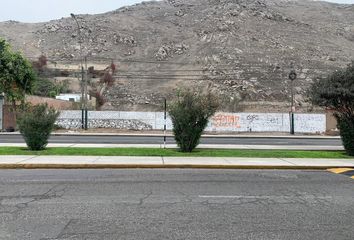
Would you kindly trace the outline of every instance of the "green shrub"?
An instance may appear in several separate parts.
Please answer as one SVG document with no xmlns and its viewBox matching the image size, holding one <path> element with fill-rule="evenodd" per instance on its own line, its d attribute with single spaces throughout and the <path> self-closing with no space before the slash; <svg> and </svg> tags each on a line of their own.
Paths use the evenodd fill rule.
<svg viewBox="0 0 354 240">
<path fill-rule="evenodd" d="M 340 129 L 340 134 L 342 139 L 343 145 L 348 155 L 353 156 L 354 156 L 354 116 L 350 117 L 342 116 L 336 116 L 336 117 L 338 124 L 337 124 L 339 131 Z"/>
<path fill-rule="evenodd" d="M 17 123 L 21 133 L 27 145 L 30 150 L 43 150 L 47 145 L 50 134 L 54 127 L 54 124 L 59 114 L 57 111 L 52 108 L 48 108 L 47 104 L 42 104 L 35 106 L 28 107 L 18 116 Z"/>
<path fill-rule="evenodd" d="M 310 98 L 314 104 L 334 110 L 343 145 L 349 155 L 354 156 L 354 61 L 345 69 L 340 69 L 334 72 L 330 75 L 328 77 L 315 80 L 310 90 Z"/>
<path fill-rule="evenodd" d="M 169 114 L 172 120 L 174 137 L 179 147 L 182 152 L 192 152 L 194 148 L 198 145 L 201 136 L 208 123 L 209 118 L 215 113 L 219 105 L 217 98 L 212 94 L 210 92 L 206 94 L 196 93 L 192 91 L 187 89 L 188 90 L 183 90 L 178 93 L 177 98 L 169 107 Z"/>
<path fill-rule="evenodd" d="M 40 78 L 35 82 L 34 87 L 34 94 L 39 96 L 48 97 L 51 91 L 55 88 L 55 84 L 46 78 Z"/>
<path fill-rule="evenodd" d="M 61 93 L 66 93 L 70 92 L 69 87 L 69 83 L 67 80 L 57 83 L 55 83 L 50 80 L 46 78 L 40 78 L 35 82 L 34 87 L 34 92 L 33 90 L 34 95 L 54 98 Z"/>
</svg>

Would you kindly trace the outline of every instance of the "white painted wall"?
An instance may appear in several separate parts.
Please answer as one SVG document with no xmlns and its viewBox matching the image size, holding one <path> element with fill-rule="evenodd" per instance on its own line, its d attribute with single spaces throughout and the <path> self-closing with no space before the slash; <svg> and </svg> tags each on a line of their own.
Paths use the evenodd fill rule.
<svg viewBox="0 0 354 240">
<path fill-rule="evenodd" d="M 249 132 L 290 132 L 290 115 L 287 113 L 217 113 L 211 120 L 208 125 L 207 131 L 222 131 Z M 294 121 L 295 128 L 295 132 L 308 133 L 321 133 L 326 131 L 326 118 L 325 114 L 295 114 Z"/>
<path fill-rule="evenodd" d="M 231 113 L 219 112 L 214 115 L 209 122 L 206 131 L 230 132 L 290 132 L 290 117 L 288 113 Z M 134 112 L 112 111 L 89 111 L 88 116 L 89 119 L 100 119 L 113 120 L 117 119 L 132 120 L 138 120 L 149 125 L 154 129 L 163 129 L 164 123 L 164 112 Z M 295 114 L 295 132 L 302 133 L 322 133 L 326 131 L 326 118 L 325 114 Z M 81 119 L 81 111 L 62 111 L 59 117 L 61 119 Z M 172 123 L 169 117 L 167 119 L 167 129 L 172 130 Z"/>
</svg>

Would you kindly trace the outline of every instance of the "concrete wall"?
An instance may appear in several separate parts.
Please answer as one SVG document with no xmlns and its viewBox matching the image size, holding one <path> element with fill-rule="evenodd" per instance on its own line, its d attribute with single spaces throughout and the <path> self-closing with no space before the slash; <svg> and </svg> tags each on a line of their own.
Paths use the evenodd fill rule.
<svg viewBox="0 0 354 240">
<path fill-rule="evenodd" d="M 73 102 L 62 100 L 55 99 L 51 98 L 35 96 L 26 96 L 26 101 L 31 104 L 33 105 L 37 105 L 45 103 L 47 103 L 49 107 L 53 107 L 54 109 L 61 110 L 66 110 L 73 109 Z"/>
<path fill-rule="evenodd" d="M 327 132 L 336 132 L 338 131 L 337 126 L 337 121 L 333 114 L 334 114 L 334 111 L 332 110 L 327 110 L 326 115 L 326 126 Z"/>
<path fill-rule="evenodd" d="M 208 131 L 229 132 L 288 132 L 290 129 L 290 118 L 288 113 L 220 113 L 215 114 L 210 121 L 206 130 Z M 164 121 L 164 112 L 129 112 L 107 111 L 90 111 L 88 115 L 89 121 L 89 127 L 94 128 L 115 128 L 124 129 L 124 128 L 140 130 L 141 129 L 163 129 Z M 326 131 L 326 114 L 295 114 L 295 131 L 303 133 L 322 133 Z M 64 128 L 78 128 L 80 127 L 81 111 L 62 111 L 59 117 L 57 124 Z M 167 129 L 172 130 L 172 122 L 168 116 L 167 123 Z"/>
<path fill-rule="evenodd" d="M 163 128 L 163 113 L 153 112 L 133 112 L 111 111 L 88 111 L 88 128 L 113 128 L 122 129 L 145 130 L 159 129 Z M 68 129 L 76 129 L 81 127 L 81 119 L 82 115 L 81 111 L 71 110 L 73 111 L 61 111 L 60 115 L 56 123 L 59 126 Z M 172 123 L 170 123 L 171 128 L 172 130 Z"/>
<path fill-rule="evenodd" d="M 15 115 L 12 109 L 12 106 L 8 105 L 3 105 L 3 124 L 2 126 L 5 130 L 10 127 L 15 128 L 16 126 Z"/>
<path fill-rule="evenodd" d="M 288 132 L 290 129 L 290 117 L 288 113 L 218 113 L 210 120 L 207 130 L 212 131 L 258 132 Z M 321 133 L 326 131 L 326 119 L 325 114 L 295 114 L 295 132 L 310 133 Z"/>
<path fill-rule="evenodd" d="M 49 107 L 52 107 L 57 110 L 61 110 L 72 109 L 73 107 L 73 103 L 68 101 L 58 100 L 51 98 L 42 97 L 36 96 L 26 96 L 26 102 L 31 103 L 29 104 L 35 105 L 47 103 Z M 0 130 L 5 130 L 10 127 L 16 128 L 16 124 L 15 115 L 13 111 L 13 106 L 4 104 L 3 99 L 0 99 Z"/>
</svg>

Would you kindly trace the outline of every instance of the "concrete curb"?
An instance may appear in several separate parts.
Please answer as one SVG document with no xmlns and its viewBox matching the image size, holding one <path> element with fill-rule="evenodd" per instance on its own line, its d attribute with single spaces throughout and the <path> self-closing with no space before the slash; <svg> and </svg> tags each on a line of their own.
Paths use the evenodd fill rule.
<svg viewBox="0 0 354 240">
<path fill-rule="evenodd" d="M 248 170 L 246 169 L 273 170 L 326 170 L 332 168 L 351 168 L 352 166 L 301 166 L 289 166 L 273 165 L 275 166 L 267 165 L 209 165 L 187 164 L 0 164 L 0 169 L 135 169 L 187 169 L 241 169 Z"/>
</svg>

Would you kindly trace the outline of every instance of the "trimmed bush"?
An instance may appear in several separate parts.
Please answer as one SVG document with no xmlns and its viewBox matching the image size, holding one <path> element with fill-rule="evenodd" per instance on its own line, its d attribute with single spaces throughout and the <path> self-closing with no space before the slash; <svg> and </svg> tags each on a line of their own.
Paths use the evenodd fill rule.
<svg viewBox="0 0 354 240">
<path fill-rule="evenodd" d="M 17 123 L 21 133 L 27 145 L 30 150 L 41 150 L 45 149 L 46 145 L 47 145 L 50 134 L 54 128 L 54 124 L 59 114 L 57 111 L 52 108 L 48 108 L 47 104 L 43 104 L 35 106 L 28 107 L 18 116 Z"/>
<path fill-rule="evenodd" d="M 192 152 L 194 148 L 198 145 L 201 136 L 208 123 L 209 118 L 214 115 L 219 105 L 219 103 L 215 96 L 209 92 L 208 94 L 196 93 L 187 89 L 188 90 L 183 90 L 178 93 L 177 98 L 169 107 L 169 114 L 172 120 L 174 137 L 179 147 L 182 152 Z"/>
</svg>

